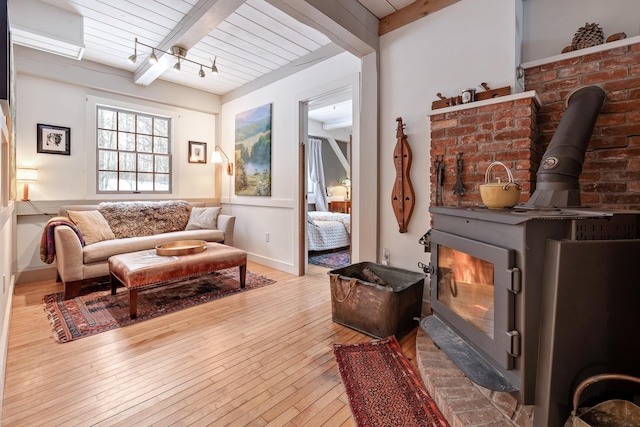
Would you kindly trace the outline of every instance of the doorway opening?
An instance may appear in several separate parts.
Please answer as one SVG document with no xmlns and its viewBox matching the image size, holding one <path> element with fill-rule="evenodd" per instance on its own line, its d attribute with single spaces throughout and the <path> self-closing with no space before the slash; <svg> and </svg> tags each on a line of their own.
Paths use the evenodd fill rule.
<svg viewBox="0 0 640 427">
<path fill-rule="evenodd" d="M 312 99 L 301 104 L 301 142 L 300 152 L 301 170 L 300 177 L 304 203 L 300 210 L 304 216 L 301 220 L 301 253 L 301 269 L 306 270 L 308 263 L 331 269 L 349 265 L 351 256 L 351 162 L 353 126 L 353 99 L 351 86 Z"/>
</svg>

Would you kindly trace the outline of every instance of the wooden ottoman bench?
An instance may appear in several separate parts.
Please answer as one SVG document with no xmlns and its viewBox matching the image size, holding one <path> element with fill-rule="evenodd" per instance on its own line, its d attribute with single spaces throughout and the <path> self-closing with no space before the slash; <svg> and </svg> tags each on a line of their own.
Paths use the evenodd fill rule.
<svg viewBox="0 0 640 427">
<path fill-rule="evenodd" d="M 137 315 L 138 291 L 173 283 L 177 279 L 193 277 L 232 267 L 239 267 L 239 273 L 240 289 L 245 287 L 247 253 L 245 251 L 219 243 L 207 242 L 207 246 L 204 251 L 192 254 L 176 256 L 165 256 L 157 255 L 155 249 L 116 255 L 109 258 L 109 263 L 111 294 L 115 296 L 118 283 L 122 283 L 129 291 L 130 315 L 133 320 Z"/>
</svg>

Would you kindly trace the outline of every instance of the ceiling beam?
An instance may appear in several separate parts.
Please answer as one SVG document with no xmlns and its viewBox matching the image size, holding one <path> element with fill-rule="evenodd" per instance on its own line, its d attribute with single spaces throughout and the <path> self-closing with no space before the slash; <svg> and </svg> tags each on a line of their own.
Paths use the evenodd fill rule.
<svg viewBox="0 0 640 427">
<path fill-rule="evenodd" d="M 380 36 L 428 15 L 434 13 L 455 3 L 461 0 L 418 0 L 413 3 L 391 14 L 384 17 L 379 20 L 379 29 L 378 33 Z"/>
<path fill-rule="evenodd" d="M 347 175 L 347 178 L 350 174 L 350 167 L 349 162 L 333 137 L 327 136 L 326 138 L 328 142 L 334 153 L 338 159 Z M 330 129 L 324 129 L 327 130 L 332 130 Z M 332 128 L 335 129 L 337 128 Z"/>
<path fill-rule="evenodd" d="M 244 0 L 200 0 L 193 7 L 157 47 L 158 64 L 154 65 L 145 62 L 140 64 L 134 73 L 134 83 L 146 86 L 150 84 L 173 65 L 172 56 L 164 53 L 175 45 L 180 45 L 188 50 L 199 42 L 245 2 Z"/>
<path fill-rule="evenodd" d="M 265 0 L 269 3 L 301 22 L 323 33 L 334 43 L 358 57 L 362 57 L 379 49 L 378 31 L 378 18 L 356 0 Z"/>
<path fill-rule="evenodd" d="M 266 74 L 222 95 L 222 103 L 226 103 L 264 87 L 312 66 L 320 63 L 332 57 L 340 54 L 345 51 L 334 43 L 330 43 L 286 65 Z"/>
</svg>

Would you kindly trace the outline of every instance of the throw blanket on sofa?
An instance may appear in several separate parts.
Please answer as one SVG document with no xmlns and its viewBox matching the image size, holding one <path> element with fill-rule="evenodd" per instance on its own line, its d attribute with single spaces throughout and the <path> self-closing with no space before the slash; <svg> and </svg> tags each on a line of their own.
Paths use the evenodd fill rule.
<svg viewBox="0 0 640 427">
<path fill-rule="evenodd" d="M 50 264 L 55 260 L 55 251 L 54 230 L 56 226 L 63 225 L 69 226 L 78 236 L 81 244 L 84 246 L 84 240 L 82 235 L 79 230 L 71 220 L 66 217 L 57 216 L 52 218 L 46 223 L 41 237 L 40 248 L 40 257 L 43 262 Z"/>
<path fill-rule="evenodd" d="M 192 207 L 185 201 L 177 201 L 115 202 L 104 202 L 99 204 L 99 210 L 108 223 L 116 238 L 137 237 L 184 230 L 189 220 Z"/>
</svg>

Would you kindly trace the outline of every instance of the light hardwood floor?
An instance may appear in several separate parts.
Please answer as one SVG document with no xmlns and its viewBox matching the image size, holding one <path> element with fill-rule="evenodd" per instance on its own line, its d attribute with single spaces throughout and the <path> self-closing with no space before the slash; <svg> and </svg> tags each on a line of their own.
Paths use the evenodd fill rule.
<svg viewBox="0 0 640 427">
<path fill-rule="evenodd" d="M 234 295 L 154 319 L 60 345 L 54 341 L 41 301 L 43 295 L 61 290 L 61 286 L 52 281 L 17 285 L 13 296 L 2 418 L 2 426 L 146 426 L 185 425 L 244 426 L 354 426 L 347 398 L 333 354 L 333 343 L 369 342 L 371 337 L 332 322 L 328 269 L 311 266 L 308 275 L 298 277 L 250 262 L 247 270 L 277 280 L 276 284 Z M 415 354 L 415 330 L 400 341 L 405 355 L 413 362 Z"/>
</svg>

